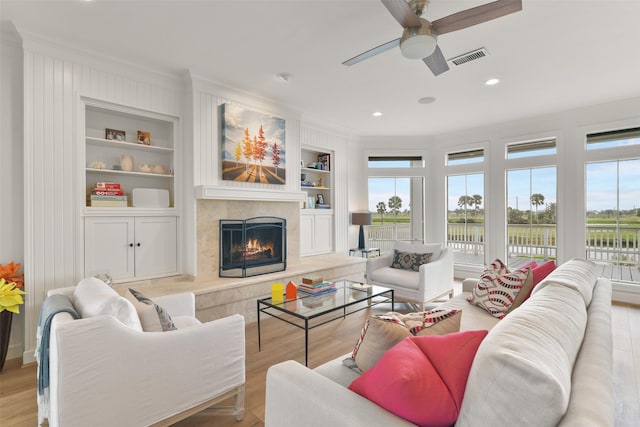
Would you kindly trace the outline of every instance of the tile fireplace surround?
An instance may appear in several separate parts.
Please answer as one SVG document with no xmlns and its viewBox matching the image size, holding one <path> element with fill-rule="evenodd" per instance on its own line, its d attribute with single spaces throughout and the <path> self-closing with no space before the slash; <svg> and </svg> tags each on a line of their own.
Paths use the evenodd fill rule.
<svg viewBox="0 0 640 427">
<path fill-rule="evenodd" d="M 366 259 L 337 254 L 308 257 L 300 257 L 299 202 L 277 201 L 217 200 L 198 199 L 197 204 L 197 252 L 198 272 L 196 278 L 182 276 L 114 285 L 118 287 L 131 287 L 144 293 L 151 297 L 185 291 L 193 291 L 196 295 L 196 307 L 197 317 L 203 322 L 212 320 L 236 313 L 242 314 L 248 323 L 256 321 L 255 305 L 258 298 L 270 295 L 272 282 L 292 280 L 300 284 L 303 275 L 317 274 L 329 279 L 346 278 L 360 281 L 364 279 Z M 244 219 L 263 215 L 276 216 L 287 220 L 287 267 L 286 271 L 243 278 L 218 278 L 219 256 L 219 219 Z"/>
</svg>

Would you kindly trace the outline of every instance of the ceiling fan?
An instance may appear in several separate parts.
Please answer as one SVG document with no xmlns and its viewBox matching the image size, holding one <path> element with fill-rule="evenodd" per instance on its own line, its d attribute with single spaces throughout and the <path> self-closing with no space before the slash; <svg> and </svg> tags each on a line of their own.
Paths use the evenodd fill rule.
<svg viewBox="0 0 640 427">
<path fill-rule="evenodd" d="M 522 0 L 499 0 L 458 12 L 431 22 L 421 17 L 430 0 L 409 0 L 409 4 L 404 0 L 382 0 L 383 4 L 404 29 L 402 37 L 383 44 L 358 55 L 342 63 L 350 66 L 381 53 L 399 46 L 403 56 L 412 59 L 422 59 L 432 72 L 436 76 L 448 70 L 448 65 L 437 43 L 437 36 L 469 27 L 501 17 L 522 10 Z"/>
</svg>

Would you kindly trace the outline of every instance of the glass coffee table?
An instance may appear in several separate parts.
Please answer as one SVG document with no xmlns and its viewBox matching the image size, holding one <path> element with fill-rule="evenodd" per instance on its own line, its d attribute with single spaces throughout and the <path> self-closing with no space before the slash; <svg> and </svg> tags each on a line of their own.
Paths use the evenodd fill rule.
<svg viewBox="0 0 640 427">
<path fill-rule="evenodd" d="M 394 311 L 394 290 L 380 286 L 368 285 L 348 280 L 336 280 L 335 285 L 336 291 L 330 293 L 314 296 L 299 291 L 296 299 L 274 303 L 271 297 L 257 300 L 258 339 L 259 351 L 261 351 L 261 313 L 274 317 L 305 331 L 305 365 L 308 366 L 308 352 L 309 330 L 354 313 L 384 303 L 391 303 L 391 311 Z"/>
</svg>

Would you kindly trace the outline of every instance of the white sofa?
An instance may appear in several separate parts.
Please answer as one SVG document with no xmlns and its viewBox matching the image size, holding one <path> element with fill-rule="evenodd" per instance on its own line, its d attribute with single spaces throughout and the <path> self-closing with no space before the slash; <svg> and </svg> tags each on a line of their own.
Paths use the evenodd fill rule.
<svg viewBox="0 0 640 427">
<path fill-rule="evenodd" d="M 536 287 L 528 300 L 501 320 L 466 302 L 470 289 L 468 281 L 463 293 L 446 302 L 442 306 L 462 309 L 461 330 L 488 329 L 489 333 L 479 347 L 471 366 L 456 426 L 486 426 L 491 425 L 514 426 L 613 426 L 614 410 L 612 370 L 611 285 L 608 279 L 596 278 L 594 265 L 587 261 L 575 259 L 560 266 Z M 288 361 L 272 366 L 267 372 L 265 423 L 266 427 L 309 426 L 407 426 L 414 425 L 346 388 L 359 375 L 341 363 L 348 354 L 311 370 L 294 361 Z"/>
<path fill-rule="evenodd" d="M 425 304 L 448 295 L 453 296 L 454 270 L 453 252 L 448 248 L 438 243 L 426 244 L 413 244 L 402 242 L 395 242 L 393 251 L 422 254 L 432 253 L 431 261 L 421 265 L 417 271 L 391 267 L 394 256 L 394 252 L 375 258 L 368 259 L 366 269 L 366 275 L 368 283 L 394 289 L 394 295 L 398 299 L 415 303 L 421 311 Z"/>
<path fill-rule="evenodd" d="M 126 325 L 112 315 L 99 315 L 75 320 L 68 312 L 55 314 L 51 323 L 49 370 L 49 407 L 39 407 L 39 412 L 47 418 L 49 426 L 128 426 L 169 425 L 194 413 L 202 411 L 230 397 L 235 396 L 234 407 L 212 408 L 213 412 L 235 415 L 238 420 L 244 415 L 245 354 L 245 337 L 244 318 L 238 314 L 202 324 L 195 317 L 195 298 L 193 293 L 181 293 L 152 299 L 170 314 L 178 330 L 163 332 L 144 332 L 135 325 Z M 74 292 L 76 286 L 49 291 L 49 296 L 60 293 L 67 296 L 80 312 Z M 118 301 L 119 311 L 127 304 L 119 297 Z"/>
</svg>

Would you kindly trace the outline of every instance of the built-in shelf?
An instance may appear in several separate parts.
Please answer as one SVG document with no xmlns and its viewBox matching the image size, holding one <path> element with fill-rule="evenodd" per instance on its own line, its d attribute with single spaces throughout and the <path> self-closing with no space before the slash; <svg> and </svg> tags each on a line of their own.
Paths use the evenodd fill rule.
<svg viewBox="0 0 640 427">
<path fill-rule="evenodd" d="M 160 174 L 149 172 L 141 172 L 127 171 L 108 169 L 86 168 L 86 173 L 102 173 L 122 175 L 145 176 L 156 177 L 169 178 L 173 178 L 173 174 Z"/>
<path fill-rule="evenodd" d="M 103 146 L 120 147 L 125 148 L 128 150 L 134 149 L 135 150 L 148 151 L 165 152 L 170 153 L 174 151 L 172 148 L 134 143 L 124 141 L 110 140 L 102 138 L 90 137 L 86 137 L 87 144 L 99 146 Z"/>
</svg>

